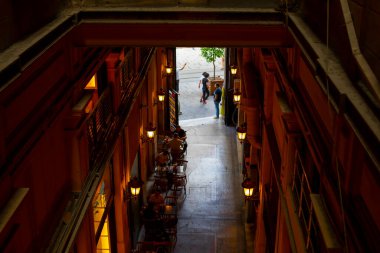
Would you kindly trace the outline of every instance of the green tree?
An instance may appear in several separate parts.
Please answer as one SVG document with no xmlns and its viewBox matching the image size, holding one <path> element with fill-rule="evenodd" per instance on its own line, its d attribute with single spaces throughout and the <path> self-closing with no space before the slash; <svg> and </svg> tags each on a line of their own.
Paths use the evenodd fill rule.
<svg viewBox="0 0 380 253">
<path fill-rule="evenodd" d="M 209 48 L 201 48 L 201 56 L 205 58 L 206 61 L 210 63 L 212 62 L 213 64 L 213 76 L 215 80 L 215 63 L 216 59 L 217 59 L 224 56 L 224 48 L 219 48 L 211 47 Z"/>
</svg>

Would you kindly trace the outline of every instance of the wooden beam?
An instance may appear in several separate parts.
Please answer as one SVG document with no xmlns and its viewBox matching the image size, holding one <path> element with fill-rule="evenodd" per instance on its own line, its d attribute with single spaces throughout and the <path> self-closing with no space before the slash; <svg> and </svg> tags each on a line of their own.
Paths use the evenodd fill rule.
<svg viewBox="0 0 380 253">
<path fill-rule="evenodd" d="M 78 46 L 157 46 L 173 47 L 180 46 L 196 47 L 205 46 L 234 47 L 286 47 L 290 45 L 288 37 L 289 37 L 286 27 L 279 23 L 273 24 L 251 24 L 245 23 L 229 24 L 201 23 L 203 24 L 185 23 L 122 23 L 107 23 L 88 22 L 79 24 L 73 32 L 73 36 L 74 44 Z"/>
</svg>

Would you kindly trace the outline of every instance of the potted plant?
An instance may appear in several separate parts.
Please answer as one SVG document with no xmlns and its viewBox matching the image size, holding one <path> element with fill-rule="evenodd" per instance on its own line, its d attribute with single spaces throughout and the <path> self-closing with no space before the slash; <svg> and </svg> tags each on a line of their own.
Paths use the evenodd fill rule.
<svg viewBox="0 0 380 253">
<path fill-rule="evenodd" d="M 223 80 L 222 78 L 218 78 L 218 80 L 215 76 L 215 61 L 219 58 L 224 57 L 224 48 L 209 47 L 207 48 L 201 48 L 201 56 L 205 58 L 205 60 L 209 63 L 213 62 L 213 78 L 210 78 L 210 93 L 213 94 L 213 91 L 214 93 L 216 83 L 219 83 L 221 87 L 223 84 Z"/>
</svg>

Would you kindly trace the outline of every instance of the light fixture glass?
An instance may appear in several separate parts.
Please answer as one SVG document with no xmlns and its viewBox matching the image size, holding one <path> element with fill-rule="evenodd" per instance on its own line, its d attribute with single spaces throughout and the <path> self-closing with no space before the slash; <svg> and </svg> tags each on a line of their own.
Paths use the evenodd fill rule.
<svg viewBox="0 0 380 253">
<path fill-rule="evenodd" d="M 137 179 L 137 177 L 135 177 L 129 182 L 128 186 L 129 185 L 130 190 L 132 197 L 137 197 L 139 194 L 141 190 L 142 184 L 143 186 L 143 182 Z"/>
<path fill-rule="evenodd" d="M 168 66 L 165 66 L 166 75 L 167 73 L 168 75 L 172 73 L 173 71 L 173 67 L 170 66 L 170 65 L 166 65 Z"/>
<path fill-rule="evenodd" d="M 247 130 L 244 122 L 242 125 L 238 127 L 236 131 L 237 131 L 237 136 L 240 142 L 244 142 L 245 138 L 246 138 Z"/>
<path fill-rule="evenodd" d="M 148 139 L 152 140 L 154 138 L 155 134 L 155 132 L 156 128 L 154 127 L 153 126 L 151 122 L 149 126 L 149 128 L 148 126 L 146 130 Z"/>
<path fill-rule="evenodd" d="M 241 98 L 241 92 L 239 90 L 235 90 L 233 94 L 233 99 L 234 103 L 239 103 Z"/>
<path fill-rule="evenodd" d="M 255 186 L 253 182 L 250 178 L 246 178 L 243 182 L 242 185 L 244 192 L 245 198 L 248 199 L 252 197 L 254 193 L 254 188 Z"/>
<path fill-rule="evenodd" d="M 163 102 L 165 98 L 165 92 L 161 87 L 158 93 L 158 100 L 161 102 Z"/>
<path fill-rule="evenodd" d="M 139 195 L 141 188 L 140 187 L 134 188 L 136 187 L 131 187 L 131 192 L 133 196 L 135 196 Z"/>
<path fill-rule="evenodd" d="M 237 66 L 235 65 L 231 65 L 230 68 L 231 74 L 234 75 L 237 73 Z"/>
</svg>

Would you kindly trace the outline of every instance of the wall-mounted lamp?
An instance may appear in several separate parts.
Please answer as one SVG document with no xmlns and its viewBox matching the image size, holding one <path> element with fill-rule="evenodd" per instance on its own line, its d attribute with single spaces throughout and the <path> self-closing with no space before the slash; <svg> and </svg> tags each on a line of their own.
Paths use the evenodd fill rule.
<svg viewBox="0 0 380 253">
<path fill-rule="evenodd" d="M 166 65 L 168 66 L 165 66 L 165 71 L 166 75 L 171 75 L 173 72 L 173 67 L 169 66 L 171 65 Z"/>
<path fill-rule="evenodd" d="M 242 185 L 244 192 L 245 200 L 249 200 L 253 199 L 256 194 L 254 194 L 255 192 L 255 185 L 253 181 L 249 178 L 246 178 L 241 185 Z"/>
<path fill-rule="evenodd" d="M 160 88 L 160 89 L 157 94 L 158 98 L 159 103 L 160 102 L 163 102 L 165 98 L 165 92 L 163 88 Z"/>
<path fill-rule="evenodd" d="M 231 64 L 230 69 L 232 75 L 236 75 L 237 71 L 237 66 L 236 65 L 232 65 Z"/>
<path fill-rule="evenodd" d="M 154 139 L 156 127 L 153 127 L 152 123 L 150 123 L 148 127 L 146 129 L 146 138 L 145 136 L 141 136 L 142 141 L 143 143 L 148 142 L 152 142 Z"/>
<path fill-rule="evenodd" d="M 241 95 L 242 93 L 237 89 L 236 89 L 233 94 L 233 99 L 234 103 L 238 104 L 239 102 L 240 104 Z"/>
<path fill-rule="evenodd" d="M 135 199 L 139 196 L 142 186 L 145 183 L 141 181 L 135 176 L 128 184 L 128 189 L 124 191 L 124 200 L 128 200 Z"/>
<path fill-rule="evenodd" d="M 236 131 L 237 131 L 237 135 L 238 139 L 240 142 L 241 143 L 243 143 L 245 140 L 247 132 L 246 124 L 244 122 L 242 125 L 238 127 Z"/>
</svg>

